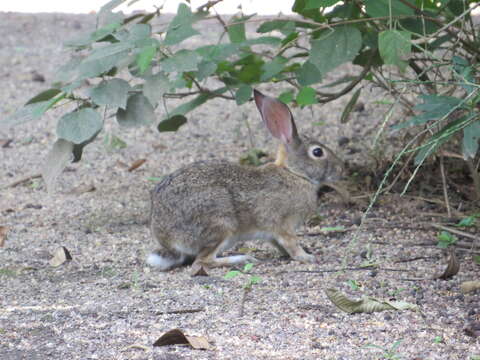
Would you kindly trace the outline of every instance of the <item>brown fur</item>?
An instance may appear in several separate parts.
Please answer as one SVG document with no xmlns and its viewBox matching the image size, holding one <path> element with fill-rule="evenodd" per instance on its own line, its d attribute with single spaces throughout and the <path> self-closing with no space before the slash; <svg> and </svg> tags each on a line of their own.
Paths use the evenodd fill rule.
<svg viewBox="0 0 480 360">
<path fill-rule="evenodd" d="M 268 98 L 275 108 L 276 121 L 280 122 L 278 133 L 285 139 L 283 150 L 279 150 L 276 162 L 259 167 L 247 167 L 225 161 L 197 162 L 176 171 L 158 184 L 152 192 L 151 225 L 152 234 L 160 246 L 156 253 L 161 259 L 159 267 L 164 270 L 180 265 L 194 258 L 196 263 L 208 266 L 222 266 L 240 262 L 255 261 L 250 256 L 242 255 L 219 258 L 217 254 L 246 239 L 257 238 L 267 240 L 296 260 L 303 262 L 314 262 L 316 257 L 305 252 L 295 234 L 295 230 L 317 207 L 317 192 L 322 182 L 330 181 L 338 177 L 341 168 L 338 160 L 332 152 L 316 141 L 299 137 L 289 111 L 285 104 L 278 105 L 276 99 Z M 308 152 L 317 147 L 322 148 L 324 157 L 315 158 Z M 291 126 L 282 125 L 281 121 L 291 121 Z M 261 105 L 262 97 L 256 103 Z M 264 96 L 256 92 L 255 96 Z"/>
</svg>

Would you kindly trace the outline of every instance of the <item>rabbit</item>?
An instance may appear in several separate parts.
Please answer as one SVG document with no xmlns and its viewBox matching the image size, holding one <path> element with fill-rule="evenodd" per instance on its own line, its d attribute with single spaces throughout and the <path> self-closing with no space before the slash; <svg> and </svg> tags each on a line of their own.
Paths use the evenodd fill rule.
<svg viewBox="0 0 480 360">
<path fill-rule="evenodd" d="M 323 184 L 337 180 L 343 169 L 342 163 L 333 152 L 319 142 L 299 135 L 292 115 L 287 105 L 274 98 L 263 95 L 259 90 L 254 90 L 254 100 L 262 118 L 271 135 L 281 141 L 276 161 L 259 167 L 245 166 L 222 160 L 195 162 L 172 173 L 156 185 L 151 194 L 151 208 L 150 223 L 152 235 L 161 246 L 147 257 L 147 263 L 164 271 L 189 263 L 195 266 L 216 267 L 257 261 L 253 257 L 246 255 L 236 255 L 218 258 L 218 254 L 248 239 L 260 239 L 269 241 L 285 255 L 303 263 L 316 263 L 316 257 L 306 252 L 299 244 L 299 239 L 295 234 L 295 229 L 314 213 L 317 207 L 318 191 Z"/>
</svg>

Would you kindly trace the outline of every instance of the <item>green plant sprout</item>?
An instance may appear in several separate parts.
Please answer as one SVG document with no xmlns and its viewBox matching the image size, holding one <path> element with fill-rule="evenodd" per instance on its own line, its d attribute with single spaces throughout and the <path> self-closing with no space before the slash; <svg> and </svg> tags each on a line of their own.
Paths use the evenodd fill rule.
<svg viewBox="0 0 480 360">
<path fill-rule="evenodd" d="M 231 279 L 236 277 L 240 275 L 241 274 L 248 274 L 252 269 L 254 265 L 251 263 L 247 263 L 241 271 L 239 270 L 231 270 L 225 274 L 224 278 L 227 279 Z M 261 282 L 262 279 L 258 276 L 249 274 L 249 276 L 246 282 L 244 283 L 243 288 L 246 289 L 251 289 L 253 285 L 257 284 L 257 283 Z"/>
<path fill-rule="evenodd" d="M 403 340 L 404 339 L 402 339 L 395 341 L 389 348 L 387 347 L 380 346 L 373 344 L 369 344 L 365 345 L 365 348 L 371 348 L 380 350 L 383 352 L 382 357 L 383 359 L 390 360 L 399 360 L 402 358 L 398 352 L 398 348 Z"/>
<path fill-rule="evenodd" d="M 438 242 L 437 245 L 440 248 L 445 249 L 452 245 L 453 245 L 457 242 L 458 238 L 454 235 L 446 231 L 442 231 L 441 233 L 437 235 Z"/>
</svg>

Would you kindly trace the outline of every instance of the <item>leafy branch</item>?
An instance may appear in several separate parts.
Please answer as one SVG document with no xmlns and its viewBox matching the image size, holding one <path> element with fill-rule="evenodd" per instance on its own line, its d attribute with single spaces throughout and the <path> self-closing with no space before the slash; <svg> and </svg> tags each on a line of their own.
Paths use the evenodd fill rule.
<svg viewBox="0 0 480 360">
<path fill-rule="evenodd" d="M 31 99 L 13 115 L 0 121 L 1 128 L 40 119 L 50 109 L 73 103 L 76 107 L 59 118 L 57 128 L 57 140 L 48 156 L 43 173 L 49 189 L 54 187 L 55 180 L 70 160 L 80 161 L 84 148 L 104 132 L 105 123 L 114 119 L 123 127 L 156 126 L 159 131 L 174 131 L 187 122 L 189 113 L 214 98 L 233 100 L 240 106 L 251 99 L 253 88 L 263 83 L 283 83 L 285 90 L 278 97 L 292 106 L 309 106 L 336 100 L 355 90 L 341 116 L 347 122 L 365 84 L 371 83 L 382 88 L 399 102 L 413 117 L 402 124 L 397 124 L 396 129 L 418 126 L 422 135 L 401 154 L 414 150 L 418 153 L 414 158 L 418 166 L 441 147 L 461 139 L 461 151 L 471 173 L 480 200 L 478 145 L 480 133 L 478 82 L 478 27 L 472 22 L 471 11 L 480 4 L 472 0 L 296 0 L 293 5 L 294 16 L 260 17 L 240 13 L 227 19 L 215 12 L 215 6 L 222 0 L 210 0 L 195 10 L 181 2 L 175 16 L 164 24 L 156 20 L 162 15 L 161 6 L 154 11 L 125 16 L 114 10 L 127 0 L 111 0 L 100 9 L 95 30 L 66 44 L 71 49 L 72 59 L 60 69 L 58 77 L 51 87 Z M 324 89 L 323 79 L 344 63 L 352 63 L 362 68 L 357 75 L 341 79 L 332 85 L 343 85 L 339 90 L 331 92 Z M 205 36 L 197 25 L 201 21 L 216 21 L 220 27 L 216 41 L 196 47 L 186 47 L 184 42 L 195 36 Z M 182 103 L 171 110 L 168 99 L 183 99 Z M 166 115 L 158 122 L 155 114 L 162 108 Z M 256 34 L 246 32 L 246 25 L 256 26 Z M 458 118 L 453 117 L 459 112 L 463 115 Z"/>
</svg>

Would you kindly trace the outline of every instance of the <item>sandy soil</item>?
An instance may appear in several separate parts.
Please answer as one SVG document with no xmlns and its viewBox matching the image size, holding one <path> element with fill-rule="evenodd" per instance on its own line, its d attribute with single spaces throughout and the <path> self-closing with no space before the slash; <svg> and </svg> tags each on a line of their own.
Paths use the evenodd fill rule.
<svg viewBox="0 0 480 360">
<path fill-rule="evenodd" d="M 86 148 L 82 162 L 70 166 L 62 176 L 56 194 L 48 194 L 41 179 L 35 178 L 12 187 L 14 181 L 39 173 L 46 154 L 55 140 L 55 124 L 60 112 L 53 112 L 38 121 L 0 132 L 0 140 L 12 139 L 8 146 L 0 148 L 0 225 L 9 227 L 6 243 L 0 250 L 0 359 L 9 359 L 394 359 L 479 359 L 480 353 L 479 338 L 466 335 L 464 329 L 480 318 L 478 293 L 463 295 L 458 288 L 461 283 L 479 276 L 469 251 L 457 251 L 462 270 L 449 281 L 431 279 L 446 266 L 445 256 L 434 246 L 416 246 L 435 239 L 437 231 L 425 225 L 434 219 L 426 213 L 443 211 L 423 201 L 391 195 L 384 198 L 371 212 L 364 228 L 356 226 L 365 207 L 345 205 L 336 193 L 327 194 L 319 211 L 322 216 L 320 225 L 309 229 L 302 245 L 323 258 L 321 265 L 305 265 L 282 258 L 274 249 L 257 242 L 248 243 L 246 249 L 262 261 L 251 272 L 262 279 L 247 295 L 242 307 L 243 286 L 250 276 L 242 275 L 228 280 L 223 277 L 229 269 L 211 269 L 209 277 L 191 277 L 188 266 L 163 274 L 145 265 L 145 255 L 155 247 L 148 230 L 149 191 L 153 186 L 153 180 L 196 159 L 227 158 L 235 162 L 250 145 L 245 119 L 249 121 L 254 132 L 255 146 L 274 151 L 251 103 L 239 108 L 233 102 L 219 101 L 209 103 L 193 113 L 188 124 L 175 134 L 159 134 L 153 127 L 123 131 L 111 119 L 106 130 L 121 137 L 129 146 L 109 153 L 100 139 Z M 95 21 L 91 16 L 55 15 L 26 15 L 0 12 L 0 118 L 8 115 L 33 95 L 47 88 L 59 66 L 69 57 L 61 42 L 89 30 Z M 339 155 L 347 159 L 352 153 L 367 161 L 367 155 L 359 150 L 370 148 L 384 109 L 373 102 L 384 96 L 370 89 L 362 97 L 366 110 L 356 113 L 347 127 L 340 125 L 338 119 L 347 98 L 310 111 L 295 109 L 297 121 L 303 130 L 312 132 L 334 148 L 344 135 L 352 141 Z M 332 286 L 355 298 L 363 296 L 402 300 L 418 304 L 421 311 L 390 311 L 371 314 L 347 315 L 329 302 L 324 291 Z M 153 347 L 155 340 L 166 331 L 179 327 L 190 335 L 205 336 L 211 344 L 211 350 L 196 350 L 183 346 Z M 71 252 L 73 260 L 58 267 L 48 265 L 53 253 L 62 245 Z M 345 226 L 348 231 L 317 235 L 320 226 Z M 143 157 L 147 163 L 130 173 L 124 167 Z M 358 269 L 366 260 L 379 264 L 376 269 Z M 265 85 L 263 92 L 277 94 L 279 89 Z M 356 71 L 345 66 L 335 76 Z M 318 119 L 325 120 L 325 126 L 311 126 Z M 82 192 L 82 187 L 94 185 L 95 191 Z M 361 287 L 356 291 L 348 284 L 354 281 Z M 355 270 L 340 271 L 344 265 Z M 39 73 L 46 82 L 37 82 Z"/>
</svg>

